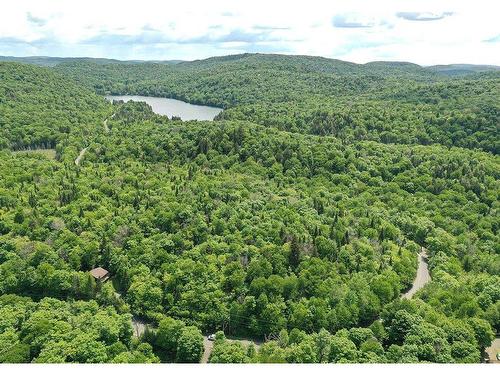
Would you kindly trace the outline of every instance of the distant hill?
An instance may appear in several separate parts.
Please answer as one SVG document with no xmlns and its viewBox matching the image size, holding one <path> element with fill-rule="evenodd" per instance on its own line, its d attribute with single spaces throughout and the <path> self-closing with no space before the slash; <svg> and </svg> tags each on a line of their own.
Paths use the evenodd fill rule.
<svg viewBox="0 0 500 375">
<path fill-rule="evenodd" d="M 21 57 L 7 56 L 0 56 L 0 61 L 11 62 L 18 62 L 25 63 L 42 66 L 46 66 L 51 67 L 56 65 L 65 60 L 66 59 L 58 57 L 38 56 Z"/>
<path fill-rule="evenodd" d="M 192 61 L 186 61 L 178 64 L 181 68 L 202 69 L 216 67 L 223 67 L 226 69 L 237 69 L 257 67 L 261 69 L 286 70 L 290 71 L 303 72 L 338 73 L 349 73 L 351 74 L 359 72 L 361 65 L 355 63 L 334 59 L 317 56 L 293 55 L 265 54 L 253 53 L 240 54 L 216 57 Z"/>
<path fill-rule="evenodd" d="M 98 125 L 109 107 L 109 103 L 99 96 L 84 87 L 76 85 L 70 80 L 58 74 L 51 68 L 41 67 L 13 62 L 0 62 L 0 149 L 8 148 L 18 150 L 44 148 L 54 148 L 71 133 L 80 133 Z"/>
<path fill-rule="evenodd" d="M 415 70 L 372 68 L 364 65 L 320 57 L 261 54 L 240 54 L 172 64 L 149 63 L 131 64 L 99 64 L 92 61 L 66 61 L 56 66 L 56 70 L 102 94 L 137 94 L 177 98 L 193 103 L 220 106 L 225 108 L 239 104 L 266 101 L 278 102 L 303 99 L 304 95 L 341 96 L 349 94 L 359 95 L 378 90 L 383 81 L 393 76 L 402 77 L 425 82 L 433 79 L 436 74 L 423 69 Z"/>
<path fill-rule="evenodd" d="M 134 60 L 121 60 L 102 58 L 80 57 L 60 57 L 38 56 L 17 57 L 13 56 L 0 56 L 0 61 L 25 63 L 40 66 L 53 67 L 61 63 L 70 62 L 91 62 L 97 64 L 134 64 L 147 63 L 170 64 L 177 64 L 183 60 L 160 60 L 156 61 Z"/>
<path fill-rule="evenodd" d="M 500 71 L 500 66 L 490 65 L 459 64 L 438 65 L 430 66 L 421 66 L 417 64 L 407 62 L 385 61 L 376 61 L 363 64 L 367 67 L 374 72 L 390 71 L 395 73 L 395 71 L 418 74 L 425 74 L 431 72 L 443 76 L 460 76 L 478 73 L 491 72 Z"/>
<path fill-rule="evenodd" d="M 478 73 L 496 71 L 500 71 L 500 66 L 490 65 L 484 65 L 462 64 L 452 64 L 448 65 L 440 65 L 430 66 L 425 69 L 427 69 L 441 74 L 453 76 L 460 75 L 464 75 Z"/>
<path fill-rule="evenodd" d="M 196 104 L 211 105 L 227 109 L 220 118 L 235 120 L 248 120 L 260 124 L 296 132 L 335 136 L 349 141 L 366 139 L 388 143 L 428 144 L 433 143 L 481 149 L 497 153 L 500 148 L 498 140 L 498 90 L 500 78 L 500 67 L 460 64 L 425 67 L 407 62 L 381 61 L 359 64 L 321 57 L 268 54 L 239 54 L 192 61 L 162 62 L 126 61 L 86 58 L 27 58 L 24 62 L 54 64 L 51 70 L 100 94 L 139 95 L 175 98 Z M 23 147 L 27 139 L 10 141 L 15 147 Z"/>
<path fill-rule="evenodd" d="M 395 100 L 412 103 L 438 104 L 444 100 L 449 101 L 450 107 L 463 111 L 465 104 L 460 104 L 463 93 L 470 90 L 466 83 L 453 87 L 449 87 L 453 80 L 485 79 L 494 81 L 478 85 L 478 94 L 473 98 L 469 98 L 468 103 L 489 103 L 488 99 L 478 100 L 479 95 L 486 98 L 498 79 L 498 69 L 492 72 L 449 76 L 433 69 L 406 62 L 377 61 L 364 64 L 359 64 L 321 57 L 268 54 L 239 54 L 171 64 L 145 62 L 137 63 L 98 63 L 91 59 L 66 61 L 57 65 L 54 69 L 101 94 L 129 94 L 175 98 L 196 104 L 212 105 L 225 108 L 263 103 L 303 102 L 312 98 L 316 101 L 328 98 L 338 100 L 345 97 L 347 102 L 364 98 Z M 481 111 L 496 113 L 483 108 Z"/>
<path fill-rule="evenodd" d="M 12 56 L 0 56 L 0 61 L 20 62 L 42 66 L 52 67 L 62 63 L 83 62 L 98 64 L 145 64 L 178 65 L 181 69 L 192 70 L 197 70 L 217 67 L 227 69 L 241 69 L 242 64 L 246 69 L 258 64 L 262 68 L 278 69 L 307 72 L 315 72 L 345 74 L 365 74 L 390 75 L 394 74 L 413 75 L 423 75 L 428 76 L 434 74 L 449 76 L 465 75 L 485 72 L 500 71 L 500 66 L 490 65 L 459 64 L 437 65 L 424 67 L 414 63 L 399 61 L 375 61 L 361 64 L 318 56 L 269 54 L 255 53 L 239 54 L 213 57 L 191 61 L 181 60 L 122 60 L 102 58 L 80 57 L 61 57 L 39 56 L 16 57 Z"/>
<path fill-rule="evenodd" d="M 373 74 L 384 75 L 395 75 L 411 76 L 414 78 L 425 78 L 423 77 L 429 78 L 435 76 L 435 72 L 429 70 L 417 64 L 407 62 L 389 61 L 373 61 L 375 62 L 370 62 L 363 65 L 364 69 L 369 72 Z"/>
</svg>

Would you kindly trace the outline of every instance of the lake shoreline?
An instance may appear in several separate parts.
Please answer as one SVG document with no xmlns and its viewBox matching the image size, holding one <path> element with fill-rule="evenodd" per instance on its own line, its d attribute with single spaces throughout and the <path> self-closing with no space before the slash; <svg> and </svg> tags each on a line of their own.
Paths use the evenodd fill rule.
<svg viewBox="0 0 500 375">
<path fill-rule="evenodd" d="M 192 104 L 178 99 L 158 97 L 154 97 L 135 95 L 106 95 L 104 96 L 108 101 L 121 100 L 125 102 L 132 100 L 145 102 L 150 105 L 155 113 L 160 115 L 164 115 L 172 118 L 173 116 L 178 117 L 185 121 L 195 120 L 204 121 L 213 121 L 215 117 L 223 111 L 223 108 Z"/>
</svg>

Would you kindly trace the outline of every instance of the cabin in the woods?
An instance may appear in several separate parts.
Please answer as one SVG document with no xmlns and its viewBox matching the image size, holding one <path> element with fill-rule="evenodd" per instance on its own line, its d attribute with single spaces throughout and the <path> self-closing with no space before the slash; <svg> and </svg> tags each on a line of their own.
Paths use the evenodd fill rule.
<svg viewBox="0 0 500 375">
<path fill-rule="evenodd" d="M 91 270 L 90 273 L 97 281 L 104 282 L 109 279 L 110 275 L 109 271 L 108 271 L 101 267 L 98 267 Z"/>
</svg>

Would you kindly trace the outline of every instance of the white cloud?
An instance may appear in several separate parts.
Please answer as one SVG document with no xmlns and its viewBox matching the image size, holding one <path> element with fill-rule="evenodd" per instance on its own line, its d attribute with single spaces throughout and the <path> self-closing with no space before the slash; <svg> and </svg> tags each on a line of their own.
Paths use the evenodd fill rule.
<svg viewBox="0 0 500 375">
<path fill-rule="evenodd" d="M 500 32 L 496 18 L 499 10 L 497 2 L 485 0 L 466 1 L 450 0 L 390 0 L 364 1 L 360 0 L 322 1 L 311 0 L 304 2 L 257 0 L 250 2 L 227 0 L 200 1 L 184 0 L 180 2 L 145 0 L 140 1 L 90 0 L 83 2 L 56 0 L 20 0 L 3 3 L 0 15 L 0 55 L 45 55 L 106 57 L 124 59 L 193 59 L 239 52 L 268 52 L 310 54 L 362 62 L 385 59 L 390 60 L 406 60 L 422 64 L 449 63 L 454 62 L 500 64 L 500 56 L 495 48 L 499 45 L 493 42 Z"/>
<path fill-rule="evenodd" d="M 396 13 L 397 17 L 405 19 L 411 21 L 433 21 L 440 20 L 446 17 L 452 16 L 454 12 L 443 12 L 439 13 L 425 12 L 400 12 Z"/>
</svg>

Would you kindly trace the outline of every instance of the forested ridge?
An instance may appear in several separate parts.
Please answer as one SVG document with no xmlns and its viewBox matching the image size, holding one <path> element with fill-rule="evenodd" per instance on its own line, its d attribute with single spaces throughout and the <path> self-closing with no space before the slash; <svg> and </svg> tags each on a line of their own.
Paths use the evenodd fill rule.
<svg viewBox="0 0 500 375">
<path fill-rule="evenodd" d="M 53 148 L 62 142 L 73 132 L 79 132 L 83 135 L 89 134 L 96 118 L 104 116 L 107 106 L 103 100 L 95 95 L 89 90 L 76 85 L 47 68 L 42 68 L 25 65 L 0 62 L 0 148 L 9 148 L 15 150 L 45 148 Z"/>
<path fill-rule="evenodd" d="M 45 68 L 15 63 L 0 63 L 0 362 L 199 362 L 203 352 L 203 335 L 218 331 L 209 362 L 261 362 L 478 362 L 500 328 L 499 186 L 498 125 L 499 76 L 495 73 L 443 74 L 411 64 L 382 62 L 363 65 L 305 56 L 241 55 L 174 64 L 125 64 L 76 60 Z M 146 103 L 109 103 L 97 93 L 159 95 L 227 107 L 214 122 L 182 121 L 156 115 Z M 410 300 L 399 298 L 415 279 L 418 252 L 426 248 L 432 280 Z M 88 273 L 97 266 L 109 270 L 112 279 L 102 284 Z M 133 335 L 131 317 L 147 322 L 149 328 L 139 337 Z M 264 344 L 246 347 L 225 337 L 244 337 Z M 55 149 L 53 157 L 36 149 Z M 85 155 L 75 166 L 75 159 L 85 147 Z"/>
<path fill-rule="evenodd" d="M 221 114 L 222 118 L 247 120 L 289 131 L 332 135 L 350 142 L 369 139 L 385 143 L 425 144 L 438 144 L 485 150 L 498 154 L 500 137 L 498 122 L 500 111 L 498 98 L 500 94 L 500 70 L 472 71 L 466 70 L 461 74 L 439 74 L 443 69 L 424 68 L 410 63 L 375 62 L 362 65 L 318 57 L 244 54 L 169 65 L 156 63 L 128 64 L 110 64 L 87 61 L 70 61 L 59 64 L 55 69 L 102 94 L 133 94 L 176 98 L 193 103 L 213 105 L 229 109 Z"/>
</svg>

